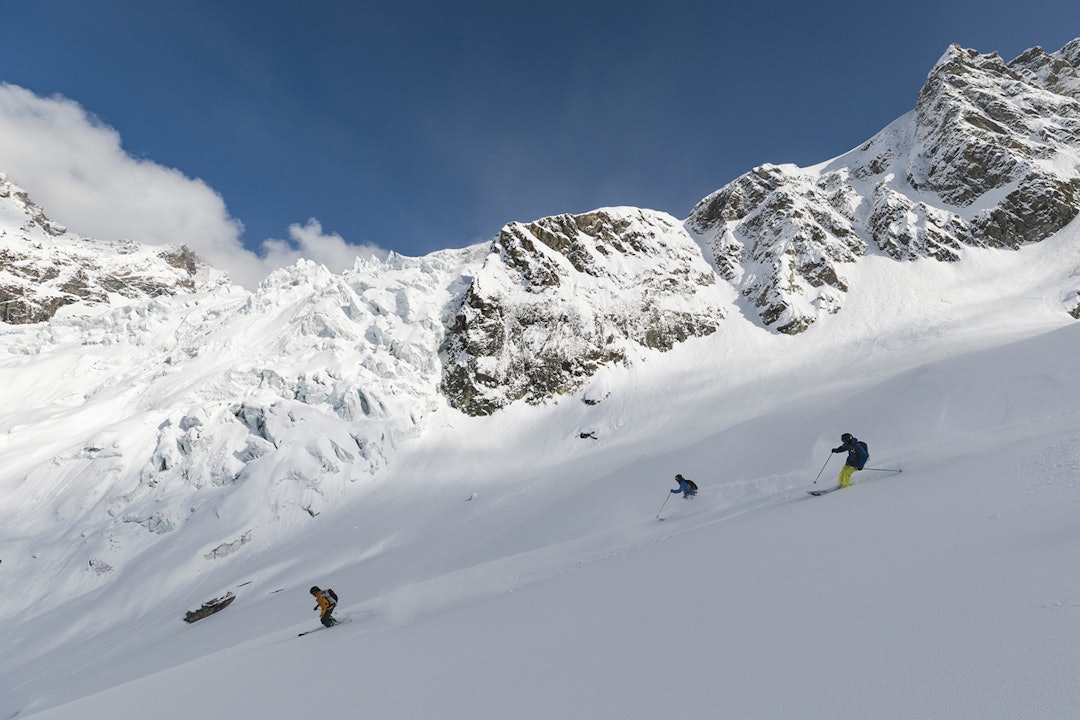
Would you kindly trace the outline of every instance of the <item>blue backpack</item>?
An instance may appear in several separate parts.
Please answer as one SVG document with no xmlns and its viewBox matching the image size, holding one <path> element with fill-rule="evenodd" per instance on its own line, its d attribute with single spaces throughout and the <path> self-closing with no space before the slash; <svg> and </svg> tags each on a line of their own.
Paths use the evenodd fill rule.
<svg viewBox="0 0 1080 720">
<path fill-rule="evenodd" d="M 861 470 L 869 458 L 869 453 L 867 443 L 856 439 L 856 444 L 861 451 L 860 456 L 860 462 L 857 469 Z"/>
</svg>

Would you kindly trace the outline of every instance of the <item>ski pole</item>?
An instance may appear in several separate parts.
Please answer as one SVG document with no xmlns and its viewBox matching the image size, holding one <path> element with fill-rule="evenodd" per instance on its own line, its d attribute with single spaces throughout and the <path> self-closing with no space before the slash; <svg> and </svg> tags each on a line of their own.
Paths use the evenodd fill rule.
<svg viewBox="0 0 1080 720">
<path fill-rule="evenodd" d="M 814 484 L 816 484 L 832 456 L 831 450 L 830 453 L 814 481 Z"/>
<path fill-rule="evenodd" d="M 666 502 L 670 499 L 671 495 L 670 491 L 665 499 L 665 500 L 657 514 L 656 517 L 661 520 L 660 514 L 666 505 Z"/>
</svg>

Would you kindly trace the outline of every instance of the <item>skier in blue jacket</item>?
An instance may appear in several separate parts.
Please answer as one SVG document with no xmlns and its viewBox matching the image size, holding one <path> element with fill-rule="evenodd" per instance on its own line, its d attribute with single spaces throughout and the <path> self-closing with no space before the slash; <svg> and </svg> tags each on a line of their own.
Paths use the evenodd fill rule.
<svg viewBox="0 0 1080 720">
<path fill-rule="evenodd" d="M 695 496 L 697 492 L 697 486 L 693 481 L 685 479 L 680 473 L 675 476 L 675 481 L 679 483 L 679 487 L 670 491 L 673 494 L 683 493 L 684 500 Z"/>
<path fill-rule="evenodd" d="M 842 446 L 832 449 L 833 453 L 847 452 L 848 456 L 844 465 L 840 472 L 838 480 L 841 488 L 848 488 L 851 484 L 851 476 L 857 470 L 862 470 L 869 457 L 867 447 L 849 433 L 844 433 L 841 438 Z"/>
</svg>

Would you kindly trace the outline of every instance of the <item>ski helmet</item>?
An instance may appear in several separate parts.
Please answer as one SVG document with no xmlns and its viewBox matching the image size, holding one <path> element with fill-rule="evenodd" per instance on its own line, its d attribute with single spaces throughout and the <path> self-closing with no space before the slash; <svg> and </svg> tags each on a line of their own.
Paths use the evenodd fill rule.
<svg viewBox="0 0 1080 720">
<path fill-rule="evenodd" d="M 852 435 L 849 433 L 844 433 L 841 438 L 844 443 L 849 443 L 852 439 Z"/>
<path fill-rule="evenodd" d="M 683 479 L 683 476 L 680 474 L 676 474 L 675 476 L 675 480 L 680 481 L 684 480 Z"/>
<path fill-rule="evenodd" d="M 312 586 L 309 591 L 310 594 L 315 595 L 321 591 L 319 587 L 317 586 Z"/>
</svg>

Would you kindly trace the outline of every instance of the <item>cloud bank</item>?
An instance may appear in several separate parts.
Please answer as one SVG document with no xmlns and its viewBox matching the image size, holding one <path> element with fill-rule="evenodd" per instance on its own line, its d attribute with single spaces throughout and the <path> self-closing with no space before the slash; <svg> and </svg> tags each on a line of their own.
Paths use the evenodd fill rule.
<svg viewBox="0 0 1080 720">
<path fill-rule="evenodd" d="M 289 240 L 267 239 L 262 242 L 263 262 L 272 268 L 284 267 L 293 264 L 301 258 L 315 260 L 336 273 L 352 267 L 358 255 L 377 257 L 384 260 L 388 253 L 384 250 L 373 245 L 359 246 L 349 244 L 337 233 L 325 233 L 320 222 L 316 218 L 311 218 L 303 225 L 295 224 L 289 225 Z"/>
<path fill-rule="evenodd" d="M 43 97 L 16 85 L 0 83 L 0 170 L 28 192 L 52 219 L 80 234 L 106 240 L 130 239 L 147 244 L 185 244 L 214 266 L 229 273 L 233 281 L 252 289 L 271 271 L 304 258 L 326 265 L 334 273 L 351 268 L 357 255 L 385 257 L 387 251 L 372 245 L 349 245 L 339 234 L 325 234 L 317 219 L 288 227 L 289 240 L 266 239 L 256 253 L 243 245 L 243 223 L 230 215 L 223 197 L 204 182 L 146 159 L 134 158 L 123 149 L 119 133 L 86 111 L 80 104 L 60 96 Z"/>
</svg>

